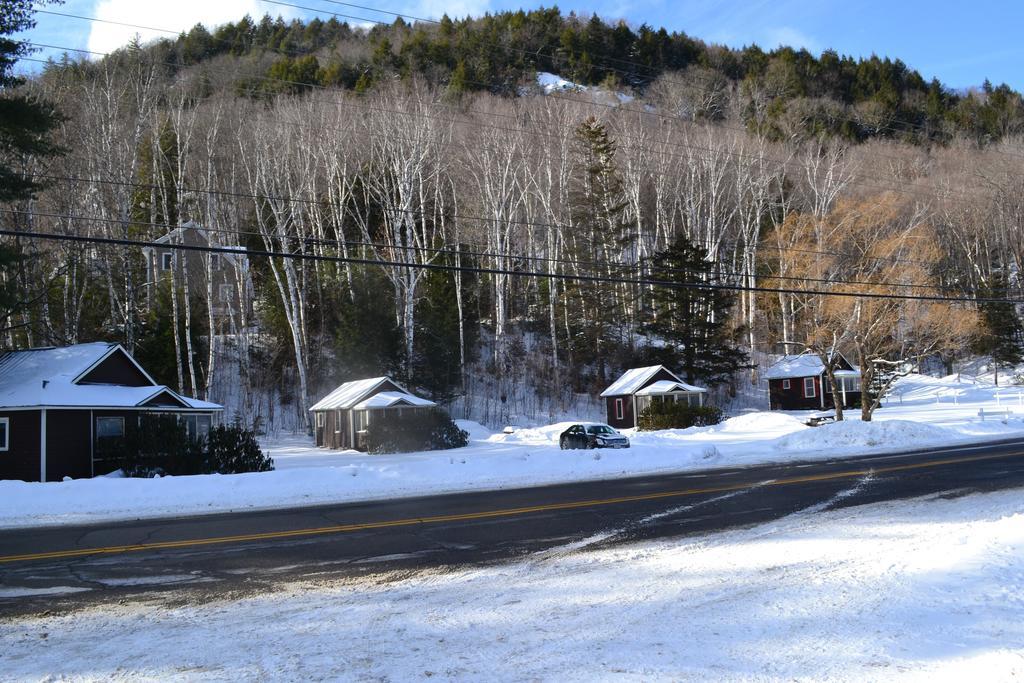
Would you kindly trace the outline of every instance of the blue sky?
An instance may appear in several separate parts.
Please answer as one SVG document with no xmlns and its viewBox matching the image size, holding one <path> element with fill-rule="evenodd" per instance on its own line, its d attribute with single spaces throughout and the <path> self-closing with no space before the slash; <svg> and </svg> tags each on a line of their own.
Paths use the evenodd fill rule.
<svg viewBox="0 0 1024 683">
<path fill-rule="evenodd" d="M 682 31 L 704 40 L 735 46 L 756 43 L 767 48 L 783 44 L 805 47 L 815 53 L 827 48 L 855 56 L 886 55 L 899 58 L 928 78 L 935 77 L 954 88 L 978 85 L 987 77 L 994 83 L 1006 82 L 1018 90 L 1024 89 L 1024 3 L 1017 0 L 976 0 L 969 2 L 946 0 L 843 0 L 750 0 L 727 2 L 708 0 L 596 0 L 595 2 L 558 2 L 563 12 L 596 13 L 608 19 L 624 19 L 637 26 L 642 23 Z M 280 14 L 313 16 L 311 12 L 290 9 L 261 0 L 67 0 L 66 5 L 48 8 L 56 11 L 179 31 L 198 22 L 215 24 L 244 15 Z M 39 14 L 39 27 L 29 34 L 31 40 L 54 45 L 107 51 L 129 39 L 136 29 Z M 353 0 L 353 3 L 433 18 L 445 12 L 455 16 L 522 7 L 522 3 L 509 0 L 385 0 L 381 3 Z M 295 4 L 336 12 L 383 18 L 368 11 L 342 7 L 324 0 L 287 0 Z M 143 37 L 161 35 L 142 31 Z"/>
</svg>

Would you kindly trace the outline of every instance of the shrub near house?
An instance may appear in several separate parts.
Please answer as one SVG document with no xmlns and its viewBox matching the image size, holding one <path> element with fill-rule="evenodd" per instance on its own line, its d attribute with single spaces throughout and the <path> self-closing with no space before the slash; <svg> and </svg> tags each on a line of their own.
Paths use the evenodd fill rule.
<svg viewBox="0 0 1024 683">
<path fill-rule="evenodd" d="M 440 450 L 463 447 L 468 444 L 468 433 L 458 427 L 446 412 L 437 408 L 424 410 L 409 411 L 389 419 L 369 423 L 366 437 L 367 450 L 372 453 L 387 453 L 432 450 Z"/>
<path fill-rule="evenodd" d="M 107 458 L 112 462 L 118 462 L 122 471 L 129 477 L 148 477 L 157 474 L 183 475 L 204 474 L 231 474 L 274 470 L 273 461 L 261 451 L 253 432 L 237 425 L 213 427 L 205 437 L 195 438 L 190 435 L 184 423 L 173 416 L 158 415 L 142 417 L 128 429 L 123 438 L 111 439 L 101 444 Z"/>
<path fill-rule="evenodd" d="M 638 429 L 648 431 L 667 429 L 683 429 L 696 426 L 700 427 L 718 424 L 722 419 L 722 410 L 714 406 L 694 406 L 676 402 L 659 402 L 651 404 L 641 412 L 638 421 Z"/>
</svg>

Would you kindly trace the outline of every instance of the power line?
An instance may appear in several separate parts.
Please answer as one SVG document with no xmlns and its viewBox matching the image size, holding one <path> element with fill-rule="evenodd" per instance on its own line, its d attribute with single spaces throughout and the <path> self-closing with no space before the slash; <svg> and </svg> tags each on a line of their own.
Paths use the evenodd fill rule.
<svg viewBox="0 0 1024 683">
<path fill-rule="evenodd" d="M 323 203 L 315 199 L 230 191 L 212 190 L 183 186 L 177 189 L 184 194 L 201 194 L 258 200 L 264 200 L 315 206 L 319 206 Z M 552 230 L 570 231 L 576 227 L 564 224 L 508 218 L 503 220 L 470 214 L 458 213 L 447 216 L 448 220 L 507 224 L 541 228 Z M 40 173 L 25 173 L 24 177 L 73 182 L 84 184 L 104 184 L 145 189 L 164 189 L 163 186 L 147 183 L 102 179 L 96 179 Z M 757 248 L 763 250 L 813 254 L 832 256 L 854 256 L 842 252 L 815 250 L 797 247 L 781 247 L 759 241 Z M 897 263 L 921 264 L 926 265 L 930 262 L 892 257 L 870 257 L 871 260 Z M 423 210 L 414 209 L 403 211 L 408 215 L 422 217 L 431 213 Z M 150 226 L 175 229 L 171 224 L 150 224 Z M 81 217 L 80 220 L 98 220 L 91 217 Z M 53 217 L 74 217 L 62 215 L 55 215 Z M 734 241 L 730 246 L 734 248 L 738 244 Z M 45 215 L 33 211 L 37 215 Z"/>
<path fill-rule="evenodd" d="M 287 238 L 306 245 L 333 246 L 364 246 L 381 249 L 480 257 L 498 260 L 552 263 L 573 266 L 607 267 L 620 270 L 626 268 L 643 270 L 644 265 L 641 261 L 634 264 L 611 261 L 600 262 L 562 258 L 521 255 L 505 253 L 468 251 L 460 249 L 391 244 L 382 242 L 339 240 L 293 235 L 270 235 L 256 231 L 233 230 L 225 228 L 201 227 L 202 231 L 235 236 L 282 239 Z M 757 278 L 788 281 L 898 287 L 902 288 L 943 290 L 943 286 L 938 284 L 898 283 L 883 281 L 863 281 L 832 278 L 819 278 L 735 272 L 720 267 L 716 272 L 722 276 L 741 278 L 753 276 Z M 6 209 L 10 214 L 87 222 L 95 222 L 122 225 L 145 226 L 167 230 L 175 230 L 171 224 L 91 216 L 87 216 Z M 661 267 L 660 272 L 695 273 L 692 269 Z M 829 256 L 844 255 L 833 252 L 811 252 Z M 872 257 L 866 257 L 870 260 L 896 260 Z M 960 290 L 965 293 L 977 293 L 976 290 Z M 931 266 L 928 262 L 908 261 Z M 790 249 L 798 253 L 810 250 Z"/>
<path fill-rule="evenodd" d="M 970 298 L 935 295 L 919 295 L 873 292 L 809 290 L 714 283 L 682 283 L 654 279 L 536 271 L 528 271 L 500 268 L 416 262 L 282 251 L 247 249 L 245 255 L 251 256 L 353 264 L 360 265 L 441 271 L 452 271 L 526 278 L 544 278 L 565 281 L 624 284 L 681 289 L 710 290 L 825 296 L 882 300 L 900 300 L 973 304 L 980 303 L 1001 303 L 1022 304 L 1024 300 L 988 297 L 982 298 Z M 53 241 L 147 248 L 163 248 L 204 253 L 228 253 L 237 256 L 240 251 L 227 247 L 175 244 L 120 238 L 108 238 L 18 230 L 2 229 L 0 235 L 12 237 Z"/>
</svg>

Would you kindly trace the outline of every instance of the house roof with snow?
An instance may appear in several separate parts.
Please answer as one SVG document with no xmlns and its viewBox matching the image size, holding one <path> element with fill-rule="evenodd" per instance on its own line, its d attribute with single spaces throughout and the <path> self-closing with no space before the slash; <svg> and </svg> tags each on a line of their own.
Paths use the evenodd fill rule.
<svg viewBox="0 0 1024 683">
<path fill-rule="evenodd" d="M 207 411 L 221 411 L 220 405 L 186 397 L 155 381 L 119 343 L 96 342 L 69 346 L 11 351 L 0 357 L 0 408 L 129 408 L 158 407 L 174 410 L 188 409 Z"/>
<path fill-rule="evenodd" d="M 657 395 L 673 393 L 703 393 L 708 392 L 706 388 L 699 387 L 679 381 L 662 380 L 653 383 L 635 392 L 637 396 Z"/>
<path fill-rule="evenodd" d="M 806 352 L 801 354 L 784 356 L 767 370 L 764 374 L 764 379 L 790 379 L 806 377 L 815 377 L 821 375 L 826 370 L 820 357 L 814 353 Z M 836 376 L 847 376 L 852 377 L 860 375 L 859 369 L 855 366 L 850 365 L 850 369 L 840 369 L 835 372 Z"/>
<path fill-rule="evenodd" d="M 415 407 L 431 407 L 436 406 L 435 402 L 408 393 L 387 391 L 378 393 L 356 404 L 353 409 L 363 409 L 386 408 L 405 405 Z"/>
<path fill-rule="evenodd" d="M 674 373 L 661 365 L 656 365 L 627 370 L 623 375 L 599 395 L 603 397 L 630 395 L 637 393 L 642 389 L 660 372 L 665 372 L 672 378 L 671 383 L 684 387 L 691 387 L 680 391 L 707 391 L 687 384 Z"/>
<path fill-rule="evenodd" d="M 312 406 L 309 411 L 340 410 L 358 410 L 389 407 L 401 405 L 416 406 L 435 406 L 434 402 L 415 396 L 386 376 L 381 376 L 344 383 Z M 391 390 L 381 391 L 382 387 L 390 387 Z"/>
</svg>

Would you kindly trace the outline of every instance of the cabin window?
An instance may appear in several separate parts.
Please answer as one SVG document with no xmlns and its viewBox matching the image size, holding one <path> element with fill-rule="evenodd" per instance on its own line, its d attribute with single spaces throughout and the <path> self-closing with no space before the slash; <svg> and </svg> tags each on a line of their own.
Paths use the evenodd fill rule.
<svg viewBox="0 0 1024 683">
<path fill-rule="evenodd" d="M 339 433 L 342 431 L 343 419 L 343 411 L 339 409 L 336 411 L 335 428 L 335 433 Z"/>
<path fill-rule="evenodd" d="M 189 414 L 179 417 L 180 421 L 185 424 L 187 436 L 192 440 L 198 441 L 207 437 L 212 425 L 212 419 L 210 415 L 198 414 Z"/>
<path fill-rule="evenodd" d="M 804 397 L 808 398 L 812 398 L 816 397 L 816 391 L 815 382 L 813 377 L 804 378 Z"/>
<path fill-rule="evenodd" d="M 9 418 L 0 418 L 0 451 L 8 451 L 9 445 Z"/>
<path fill-rule="evenodd" d="M 369 411 L 365 410 L 355 411 L 355 426 L 357 432 L 365 431 L 367 429 L 369 422 Z"/>
<path fill-rule="evenodd" d="M 315 424 L 317 428 L 324 428 L 324 412 L 315 412 Z"/>
<path fill-rule="evenodd" d="M 789 390 L 791 387 L 791 383 L 790 379 L 783 379 L 782 382 L 782 388 L 785 390 Z"/>
<path fill-rule="evenodd" d="M 167 271 L 171 270 L 173 261 L 173 253 L 169 252 L 161 254 L 161 266 L 162 270 Z"/>
<path fill-rule="evenodd" d="M 96 420 L 96 438 L 120 438 L 124 436 L 125 430 L 123 417 L 98 417 Z"/>
<path fill-rule="evenodd" d="M 617 420 L 624 420 L 624 402 L 621 398 L 619 399 L 615 399 L 615 416 Z"/>
<path fill-rule="evenodd" d="M 842 382 L 843 390 L 848 393 L 859 392 L 861 391 L 861 381 L 859 377 L 843 377 Z"/>
</svg>

